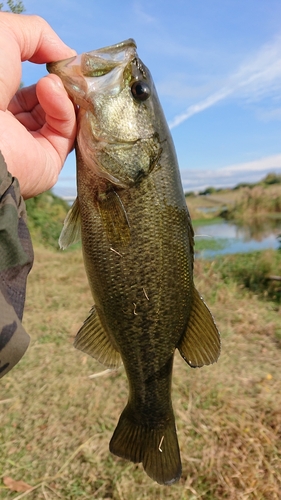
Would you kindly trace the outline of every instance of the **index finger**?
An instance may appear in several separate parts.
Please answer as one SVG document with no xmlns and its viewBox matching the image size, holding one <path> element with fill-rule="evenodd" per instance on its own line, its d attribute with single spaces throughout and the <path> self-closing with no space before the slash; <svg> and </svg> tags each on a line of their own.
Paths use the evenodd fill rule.
<svg viewBox="0 0 281 500">
<path fill-rule="evenodd" d="M 5 110 L 19 86 L 21 78 L 21 61 L 27 60 L 37 63 L 45 63 L 67 58 L 72 56 L 76 53 L 63 42 L 44 19 L 38 16 L 30 16 L 21 14 L 7 13 L 0 12 L 0 109 Z"/>
</svg>

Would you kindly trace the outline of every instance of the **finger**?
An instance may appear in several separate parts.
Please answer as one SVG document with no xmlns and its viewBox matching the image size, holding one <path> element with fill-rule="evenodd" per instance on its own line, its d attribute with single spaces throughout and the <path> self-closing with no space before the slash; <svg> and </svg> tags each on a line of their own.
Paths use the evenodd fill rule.
<svg viewBox="0 0 281 500">
<path fill-rule="evenodd" d="M 74 106 L 67 94 L 59 77 L 52 74 L 41 79 L 38 83 L 36 88 L 37 92 L 38 100 L 45 114 L 46 123 L 45 124 L 40 131 L 41 135 L 48 140 L 58 153 L 63 163 L 67 154 L 71 150 L 76 134 L 76 118 Z"/>
<path fill-rule="evenodd" d="M 76 53 L 66 45 L 62 41 L 45 20 L 37 16 L 26 16 L 0 12 L 0 52 L 1 56 L 0 61 L 0 109 L 5 111 L 19 86 L 21 78 L 21 61 L 28 60 L 38 63 L 44 63 L 69 57 Z"/>
<path fill-rule="evenodd" d="M 31 16 L 25 15 L 6 13 L 1 13 L 1 22 L 10 32 L 16 41 L 19 47 L 22 61 L 28 60 L 37 63 L 45 63 L 70 57 L 76 54 L 76 52 L 65 44 L 54 31 L 48 23 L 42 18 L 35 15 Z"/>
<path fill-rule="evenodd" d="M 17 113 L 16 115 L 13 115 L 19 123 L 20 123 L 25 127 L 27 131 L 31 132 L 32 131 L 36 131 L 42 128 L 46 121 L 46 116 L 44 110 L 43 110 L 41 105 L 39 103 L 30 111 Z"/>
<path fill-rule="evenodd" d="M 38 105 L 34 107 L 39 110 L 45 118 L 43 126 L 35 128 L 26 128 L 26 120 L 22 128 L 22 121 L 16 120 L 14 115 L 8 111 L 0 113 L 0 127 L 1 149 L 11 172 L 19 180 L 22 194 L 26 199 L 49 189 L 55 184 L 68 153 L 72 149 L 76 133 L 76 122 L 75 109 L 66 92 L 59 77 L 55 75 L 49 75 L 38 81 L 37 88 Z M 22 119 L 30 119 L 30 112 L 26 112 L 27 118 L 21 114 Z M 12 143 L 16 147 L 11 147 Z"/>
<path fill-rule="evenodd" d="M 30 86 L 22 88 L 23 89 L 18 90 L 8 105 L 8 109 L 12 114 L 16 115 L 24 111 L 30 111 L 38 104 L 38 100 L 36 92 L 36 84 Z"/>
<path fill-rule="evenodd" d="M 38 98 L 36 92 L 36 85 L 32 85 L 32 86 L 21 88 L 15 95 L 10 103 L 8 107 L 8 111 L 12 113 L 20 123 L 22 123 L 28 130 L 33 131 L 37 130 L 42 127 L 45 122 L 45 113 L 39 103 Z"/>
</svg>

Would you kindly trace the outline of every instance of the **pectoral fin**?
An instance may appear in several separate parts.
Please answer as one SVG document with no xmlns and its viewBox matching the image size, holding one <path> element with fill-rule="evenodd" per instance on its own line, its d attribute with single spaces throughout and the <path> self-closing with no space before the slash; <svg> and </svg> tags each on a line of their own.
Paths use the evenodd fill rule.
<svg viewBox="0 0 281 500">
<path fill-rule="evenodd" d="M 194 297 L 193 304 L 187 329 L 182 338 L 178 346 L 180 353 L 186 362 L 192 367 L 200 367 L 204 365 L 208 365 L 216 362 L 220 354 L 220 336 L 212 315 L 203 300 L 200 296 L 196 289 L 194 289 Z"/>
<path fill-rule="evenodd" d="M 81 236 L 81 224 L 80 217 L 79 202 L 77 197 L 66 217 L 62 231 L 59 238 L 59 245 L 61 249 L 65 249 L 72 244 L 78 242 Z"/>
<path fill-rule="evenodd" d="M 74 346 L 78 349 L 93 357 L 106 366 L 110 368 L 118 368 L 122 363 L 121 357 L 119 353 L 112 344 L 110 339 L 107 333 L 104 329 L 101 323 L 95 307 L 93 307 L 88 318 L 87 318 L 75 337 Z"/>
<path fill-rule="evenodd" d="M 120 197 L 114 189 L 100 195 L 98 201 L 98 206 L 102 221 L 107 234 L 108 239 L 111 244 L 119 244 L 126 247 L 130 241 L 130 228 L 129 223 L 125 209 Z"/>
</svg>

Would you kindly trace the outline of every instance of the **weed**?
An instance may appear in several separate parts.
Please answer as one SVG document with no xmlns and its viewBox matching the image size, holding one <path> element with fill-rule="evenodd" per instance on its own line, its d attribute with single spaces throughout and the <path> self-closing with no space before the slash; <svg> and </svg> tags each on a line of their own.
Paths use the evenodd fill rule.
<svg viewBox="0 0 281 500">
<path fill-rule="evenodd" d="M 232 209 L 228 210 L 227 214 L 227 218 L 233 220 L 260 220 L 266 217 L 270 214 L 281 214 L 281 193 L 280 184 L 278 184 L 276 188 L 275 185 L 270 188 L 261 186 L 257 186 L 253 188 L 248 188 L 244 189 L 242 199 L 235 203 Z"/>
<path fill-rule="evenodd" d="M 262 297 L 276 302 L 281 304 L 281 282 L 277 279 L 273 279 L 277 276 L 281 276 L 281 255 L 280 251 L 269 250 L 262 252 L 256 252 L 243 254 L 229 255 L 216 259 L 215 264 L 215 268 L 219 271 L 222 278 L 227 284 L 232 280 L 245 287 Z"/>
</svg>

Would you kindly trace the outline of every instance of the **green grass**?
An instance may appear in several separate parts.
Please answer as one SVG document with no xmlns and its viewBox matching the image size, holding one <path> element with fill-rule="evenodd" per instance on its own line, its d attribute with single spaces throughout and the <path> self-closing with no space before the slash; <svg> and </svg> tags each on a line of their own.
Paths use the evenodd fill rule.
<svg viewBox="0 0 281 500">
<path fill-rule="evenodd" d="M 0 499 L 6 500 L 26 498 L 32 500 L 82 499 L 147 500 L 156 499 L 181 500 L 279 500 L 281 488 L 281 381 L 280 377 L 281 349 L 276 339 L 280 338 L 280 305 L 258 289 L 247 288 L 242 281 L 242 261 L 230 261 L 226 258 L 206 262 L 201 260 L 195 261 L 195 282 L 213 313 L 222 335 L 222 353 L 218 363 L 212 366 L 194 370 L 190 369 L 177 353 L 175 360 L 172 395 L 182 459 L 183 473 L 180 482 L 170 487 L 159 486 L 147 477 L 140 464 L 133 464 L 109 454 L 108 444 L 120 414 L 126 403 L 128 390 L 126 377 L 123 369 L 107 373 L 95 360 L 73 348 L 72 341 L 92 305 L 80 251 L 58 252 L 36 247 L 35 252 L 35 264 L 29 279 L 24 324 L 32 339 L 31 345 L 21 362 L 1 381 L 0 410 Z M 35 490 L 25 493 L 13 492 L 3 483 L 6 477 L 27 482 Z M 273 253 L 266 261 L 278 259 Z M 89 378 L 94 373 L 101 376 Z M 246 257 L 243 265 L 247 267 Z"/>
<path fill-rule="evenodd" d="M 215 269 L 219 271 L 221 277 L 227 284 L 234 280 L 237 284 L 250 290 L 261 298 L 268 299 L 280 304 L 281 302 L 281 281 L 271 279 L 275 276 L 281 277 L 281 251 L 267 250 L 268 251 L 223 256 L 225 257 L 216 259 L 215 264 Z"/>
<path fill-rule="evenodd" d="M 203 226 L 207 225 L 218 224 L 224 221 L 225 220 L 221 217 L 210 217 L 208 218 L 199 218 L 192 221 L 192 224 L 194 228 Z"/>
<path fill-rule="evenodd" d="M 201 252 L 205 250 L 209 250 L 216 251 L 224 249 L 227 245 L 229 240 L 221 238 L 217 239 L 212 237 L 209 237 L 209 238 L 199 235 L 195 238 L 195 252 Z"/>
</svg>

